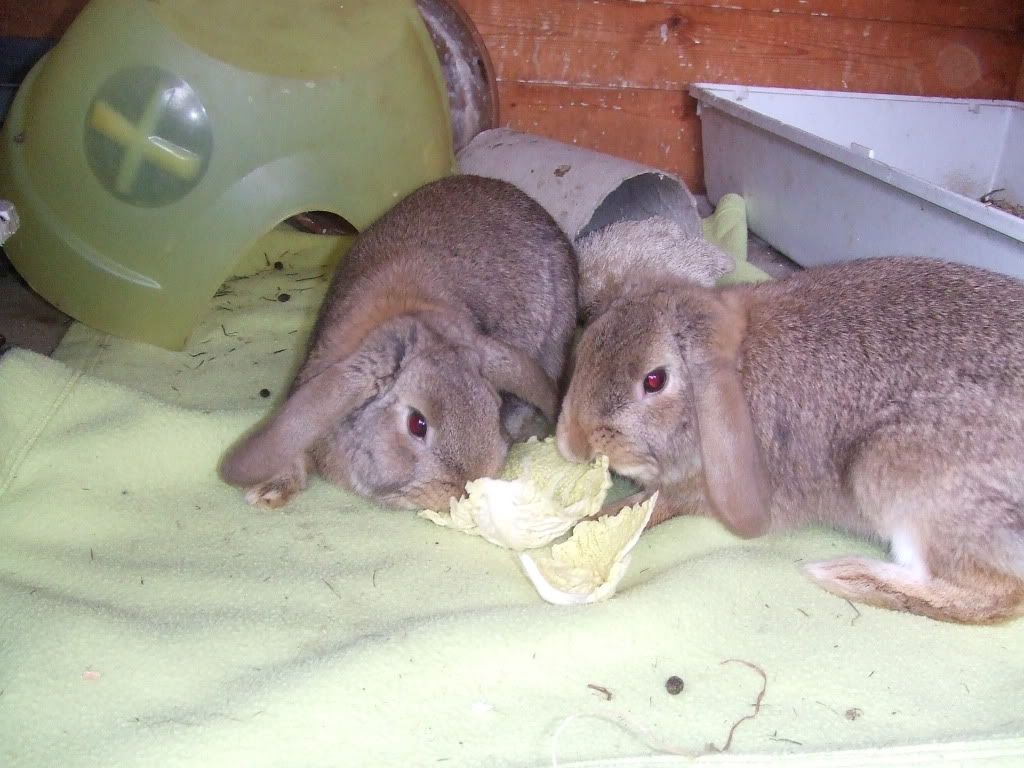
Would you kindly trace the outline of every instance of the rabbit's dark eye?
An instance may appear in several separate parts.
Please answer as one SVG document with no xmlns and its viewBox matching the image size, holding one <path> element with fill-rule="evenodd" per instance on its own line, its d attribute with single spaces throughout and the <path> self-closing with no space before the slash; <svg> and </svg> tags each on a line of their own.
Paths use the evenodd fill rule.
<svg viewBox="0 0 1024 768">
<path fill-rule="evenodd" d="M 647 373 L 644 379 L 643 384 L 644 391 L 649 394 L 661 391 L 664 387 L 667 381 L 667 373 L 664 368 L 658 368 Z"/>
<path fill-rule="evenodd" d="M 407 424 L 409 433 L 415 437 L 421 439 L 426 437 L 428 429 L 428 423 L 425 417 L 418 410 L 412 409 L 408 417 Z"/>
</svg>

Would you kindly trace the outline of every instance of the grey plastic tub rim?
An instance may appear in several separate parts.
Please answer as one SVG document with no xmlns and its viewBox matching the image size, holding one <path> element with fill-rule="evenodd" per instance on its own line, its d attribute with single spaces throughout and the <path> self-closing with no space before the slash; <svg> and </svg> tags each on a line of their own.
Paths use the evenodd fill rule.
<svg viewBox="0 0 1024 768">
<path fill-rule="evenodd" d="M 1024 103 L 1004 100 L 978 100 L 850 92 L 843 92 L 728 85 L 708 83 L 693 83 L 689 88 L 690 94 L 698 99 L 698 109 L 708 106 L 870 176 L 878 180 L 1017 240 L 1024 240 L 1024 220 L 966 196 L 948 190 L 893 166 L 867 156 L 830 140 L 739 104 L 746 92 L 810 95 L 825 98 L 846 98 L 939 103 L 962 105 L 980 104 L 1024 110 Z M 732 99 L 722 94 L 732 94 Z"/>
</svg>

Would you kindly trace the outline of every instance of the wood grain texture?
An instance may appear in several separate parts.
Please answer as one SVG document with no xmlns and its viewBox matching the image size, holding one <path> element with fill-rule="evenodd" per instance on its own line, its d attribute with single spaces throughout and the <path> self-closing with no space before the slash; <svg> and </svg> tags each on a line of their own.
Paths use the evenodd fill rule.
<svg viewBox="0 0 1024 768">
<path fill-rule="evenodd" d="M 1006 98 L 1013 92 L 1020 63 L 1021 42 L 1016 33 L 914 23 L 867 22 L 830 16 L 802 15 L 654 3 L 631 3 L 614 0 L 526 0 L 516 3 L 487 0 L 463 0 L 490 50 L 500 80 L 607 87 L 682 89 L 694 81 L 739 82 L 790 87 Z"/>
<path fill-rule="evenodd" d="M 974 0 L 970 2 L 950 2 L 946 0 L 651 0 L 648 4 L 701 7 L 719 7 L 731 10 L 819 16 L 874 21 L 907 22 L 953 27 L 963 27 L 1018 32 L 1024 28 L 1024 6 L 1017 0 Z M 637 0 L 617 0 L 628 4 Z"/>
<path fill-rule="evenodd" d="M 34 37 L 56 37 L 62 34 L 77 15 L 80 10 L 87 4 L 87 0 L 0 0 L 0 35 L 5 36 Z"/>
<path fill-rule="evenodd" d="M 1022 55 L 1021 65 L 1016 84 L 1014 98 L 1019 101 L 1024 101 L 1024 55 Z"/>
<path fill-rule="evenodd" d="M 675 172 L 696 190 L 703 189 L 699 119 L 686 89 L 693 82 L 739 83 L 798 88 L 1012 99 L 1017 88 L 1024 45 L 1020 29 L 1024 19 L 1024 5 L 1017 0 L 981 0 L 975 3 L 916 0 L 658 0 L 649 3 L 626 0 L 461 0 L 487 43 L 497 74 L 505 125 L 616 154 Z"/>
<path fill-rule="evenodd" d="M 573 144 L 621 156 L 678 174 L 691 186 L 703 186 L 703 170 L 701 153 L 692 151 L 700 142 L 700 123 L 696 113 L 696 102 L 679 92 L 653 89 L 586 88 L 512 82 L 501 84 L 502 112 L 505 124 L 515 128 Z"/>
</svg>

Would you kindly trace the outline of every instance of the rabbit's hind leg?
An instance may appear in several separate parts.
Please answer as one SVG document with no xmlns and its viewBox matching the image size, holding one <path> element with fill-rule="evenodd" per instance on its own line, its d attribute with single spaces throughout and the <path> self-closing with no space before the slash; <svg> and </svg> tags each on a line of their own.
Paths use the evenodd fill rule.
<svg viewBox="0 0 1024 768">
<path fill-rule="evenodd" d="M 805 566 L 805 573 L 822 587 L 842 597 L 885 608 L 907 611 L 941 620 L 969 623 L 993 623 L 1024 614 L 1024 487 L 1019 466 L 1006 458 L 1013 453 L 1005 443 L 1006 433 L 988 442 L 979 430 L 964 429 L 955 440 L 935 429 L 914 430 L 904 423 L 897 428 L 880 430 L 872 439 L 862 442 L 848 465 L 845 484 L 859 513 L 858 527 L 890 542 L 893 563 L 854 556 Z"/>
<path fill-rule="evenodd" d="M 1011 576 L 978 570 L 960 572 L 954 580 L 932 576 L 922 577 L 913 567 L 859 557 L 848 557 L 828 561 L 806 564 L 803 571 L 816 583 L 828 591 L 846 599 L 893 610 L 906 611 L 940 620 L 974 624 L 994 623 L 1024 614 L 1024 581 Z"/>
</svg>

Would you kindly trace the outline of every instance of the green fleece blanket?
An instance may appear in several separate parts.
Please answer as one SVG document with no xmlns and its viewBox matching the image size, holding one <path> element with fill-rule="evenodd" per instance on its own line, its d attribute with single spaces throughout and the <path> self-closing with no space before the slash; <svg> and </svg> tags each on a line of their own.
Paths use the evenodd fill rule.
<svg viewBox="0 0 1024 768">
<path fill-rule="evenodd" d="M 798 574 L 797 562 L 872 549 L 872 545 L 818 530 L 741 542 L 707 519 L 676 519 L 642 535 L 619 593 L 606 603 L 570 608 L 545 604 L 510 554 L 478 538 L 438 528 L 412 513 L 381 509 L 319 480 L 286 511 L 256 511 L 216 478 L 215 467 L 226 446 L 270 409 L 293 373 L 327 279 L 307 236 L 278 233 L 264 243 L 257 274 L 228 282 L 184 353 L 161 352 L 75 326 L 53 359 L 15 350 L 0 360 L 0 766 L 660 766 L 689 764 L 816 766 L 1024 765 L 1024 621 L 988 628 L 961 627 L 849 604 L 818 589 Z"/>
</svg>

